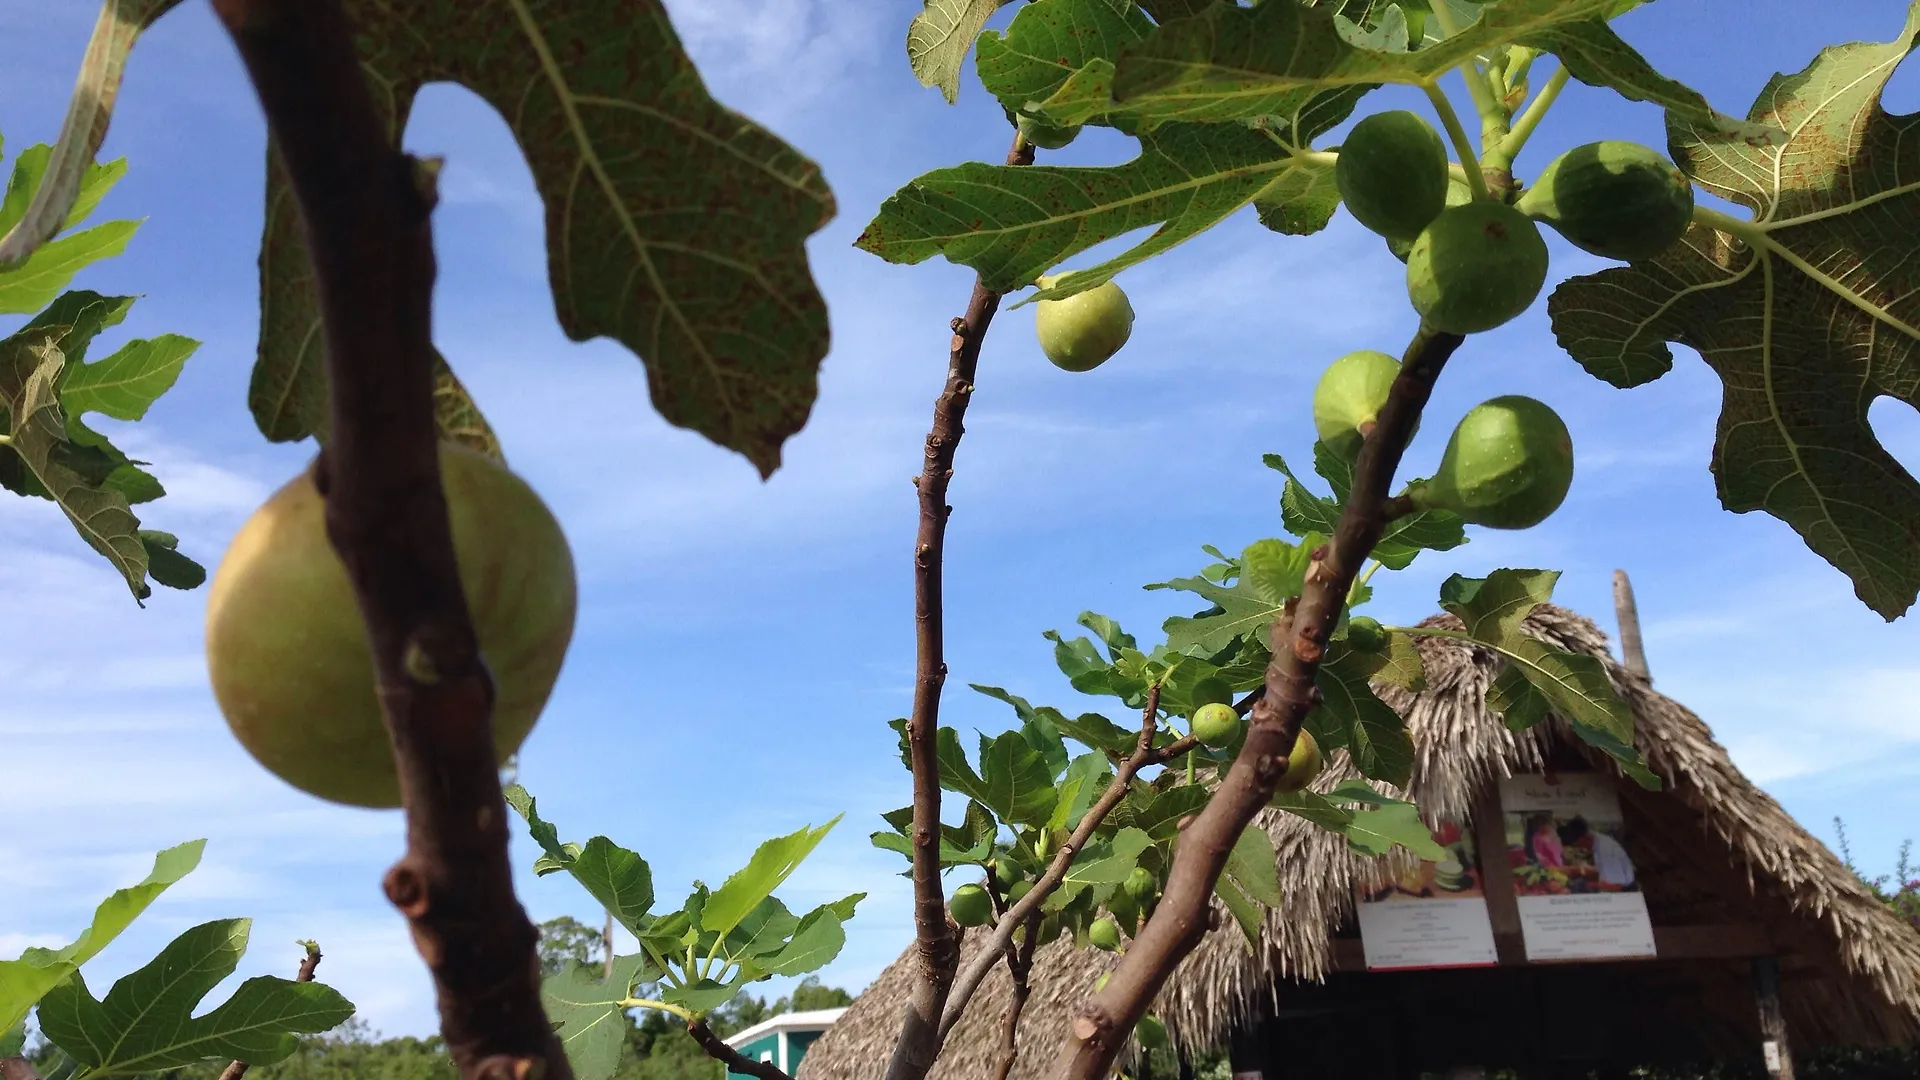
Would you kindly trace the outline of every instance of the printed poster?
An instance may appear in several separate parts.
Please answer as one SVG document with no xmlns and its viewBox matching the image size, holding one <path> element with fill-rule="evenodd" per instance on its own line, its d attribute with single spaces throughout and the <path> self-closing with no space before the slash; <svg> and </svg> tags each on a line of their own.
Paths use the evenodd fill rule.
<svg viewBox="0 0 1920 1080">
<path fill-rule="evenodd" d="M 1435 839 L 1448 853 L 1440 862 L 1422 861 L 1400 879 L 1357 888 L 1357 911 L 1366 966 L 1370 970 L 1496 965 L 1497 957 L 1471 831 L 1444 820 L 1435 831 Z"/>
<path fill-rule="evenodd" d="M 1591 773 L 1567 773 L 1550 781 L 1539 775 L 1512 776 L 1502 781 L 1500 794 L 1524 942 L 1528 960 L 1598 959 L 1655 956 L 1655 947 L 1647 909 L 1623 835 L 1623 818 L 1610 777 Z"/>
</svg>

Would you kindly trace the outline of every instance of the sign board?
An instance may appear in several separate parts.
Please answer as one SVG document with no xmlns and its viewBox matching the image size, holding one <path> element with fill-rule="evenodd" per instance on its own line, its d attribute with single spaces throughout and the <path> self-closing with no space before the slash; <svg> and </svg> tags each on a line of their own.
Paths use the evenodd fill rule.
<svg viewBox="0 0 1920 1080">
<path fill-rule="evenodd" d="M 1655 956 L 1651 923 L 1623 833 L 1623 819 L 1610 777 L 1593 773 L 1567 773 L 1550 779 L 1539 775 L 1510 776 L 1501 782 L 1500 795 L 1526 954 L 1529 960 L 1601 959 Z"/>
<path fill-rule="evenodd" d="M 1448 853 L 1441 862 L 1422 861 L 1400 879 L 1357 888 L 1356 905 L 1366 966 L 1371 970 L 1474 966 L 1488 966 L 1498 962 L 1471 831 L 1454 822 L 1442 822 L 1434 837 Z"/>
</svg>

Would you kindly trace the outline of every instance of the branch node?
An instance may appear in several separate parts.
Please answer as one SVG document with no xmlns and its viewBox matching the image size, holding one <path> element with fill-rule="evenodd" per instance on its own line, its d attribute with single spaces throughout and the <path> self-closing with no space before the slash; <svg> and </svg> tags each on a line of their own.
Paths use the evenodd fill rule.
<svg viewBox="0 0 1920 1080">
<path fill-rule="evenodd" d="M 408 639 L 404 647 L 402 666 L 408 678 L 417 685 L 426 686 L 436 686 L 442 681 L 442 676 L 430 653 L 422 644 L 417 636 Z"/>
</svg>

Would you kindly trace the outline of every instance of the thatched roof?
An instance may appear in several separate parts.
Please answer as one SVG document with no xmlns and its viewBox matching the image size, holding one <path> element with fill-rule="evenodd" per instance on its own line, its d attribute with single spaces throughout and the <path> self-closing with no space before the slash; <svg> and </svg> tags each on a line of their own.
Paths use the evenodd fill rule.
<svg viewBox="0 0 1920 1080">
<path fill-rule="evenodd" d="M 1795 1044 L 1902 1042 L 1920 1036 L 1920 935 L 1885 908 L 1838 858 L 1739 772 L 1701 719 L 1612 661 L 1604 635 L 1590 620 L 1544 605 L 1529 617 L 1527 631 L 1559 647 L 1600 657 L 1636 715 L 1638 746 L 1666 786 L 1658 795 L 1619 785 L 1636 858 L 1658 926 L 1665 908 L 1685 920 L 1759 922 L 1792 975 L 1784 1000 Z M 1261 948 L 1251 950 L 1229 920 L 1185 961 L 1155 1006 L 1178 1042 L 1193 1048 L 1220 1048 L 1236 1026 L 1271 1009 L 1277 984 L 1324 979 L 1333 970 L 1333 933 L 1352 922 L 1354 884 L 1379 881 L 1385 866 L 1350 853 L 1342 839 L 1293 816 L 1269 812 L 1261 820 L 1274 840 L 1287 904 L 1267 915 Z M 1418 753 L 1410 793 L 1425 814 L 1463 820 L 1479 792 L 1505 775 L 1533 772 L 1571 751 L 1572 741 L 1556 719 L 1517 736 L 1484 706 L 1485 689 L 1500 669 L 1494 656 L 1454 639 L 1422 638 L 1428 685 L 1419 696 L 1379 685 L 1375 687 L 1408 721 Z M 910 985 L 911 951 L 886 970 L 806 1056 L 798 1080 L 874 1080 L 885 1070 Z M 1058 941 L 1037 956 L 1014 1079 L 1035 1080 L 1050 1073 L 1073 1009 L 1115 958 Z M 992 1075 L 1000 1017 L 1011 989 L 1003 964 L 982 986 L 928 1080 L 970 1080 Z M 1324 788 L 1352 775 L 1342 755 L 1317 785 Z M 1732 1007 L 1752 1013 L 1752 996 L 1736 991 Z M 1598 755 L 1585 755 L 1596 768 L 1610 768 Z M 1458 626 L 1448 615 L 1428 623 Z"/>
</svg>

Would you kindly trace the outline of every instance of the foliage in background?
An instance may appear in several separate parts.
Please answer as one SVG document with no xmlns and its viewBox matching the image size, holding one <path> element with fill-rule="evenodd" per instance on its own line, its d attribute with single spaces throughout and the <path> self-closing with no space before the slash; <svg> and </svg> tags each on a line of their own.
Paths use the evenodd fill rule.
<svg viewBox="0 0 1920 1080">
<path fill-rule="evenodd" d="M 89 412 L 120 421 L 137 421 L 171 387 L 199 342 L 174 334 L 130 341 L 109 355 L 89 362 L 86 354 L 94 338 L 122 321 L 137 298 L 64 290 L 73 277 L 92 263 L 121 254 L 140 223 L 123 219 L 80 229 L 127 168 L 123 158 L 103 164 L 88 164 L 80 177 L 76 200 L 54 238 L 17 263 L 0 266 L 0 316 L 35 316 L 0 342 L 0 489 L 56 503 L 81 537 L 125 578 L 137 601 L 151 595 L 148 579 L 172 588 L 192 589 L 205 579 L 205 569 L 179 551 L 175 536 L 142 527 L 132 508 L 165 495 L 160 482 L 85 421 Z M 46 177 L 54 148 L 42 144 L 29 147 L 16 158 L 0 211 L 0 235 L 8 232 L 23 218 Z"/>
<path fill-rule="evenodd" d="M 1899 848 L 1893 874 L 1868 877 L 1856 867 L 1843 820 L 1836 815 L 1834 822 L 1840 854 L 1847 867 L 1872 891 L 1875 896 L 1916 929 L 1920 931 L 1920 867 L 1912 863 L 1912 840 L 1903 841 Z"/>
</svg>

